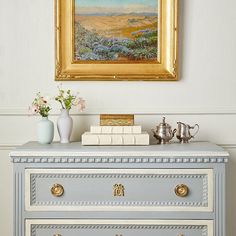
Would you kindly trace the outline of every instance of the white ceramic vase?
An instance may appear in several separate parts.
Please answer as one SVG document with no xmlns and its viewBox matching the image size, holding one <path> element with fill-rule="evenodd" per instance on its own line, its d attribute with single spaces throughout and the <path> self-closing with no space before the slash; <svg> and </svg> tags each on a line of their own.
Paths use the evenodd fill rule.
<svg viewBox="0 0 236 236">
<path fill-rule="evenodd" d="M 48 119 L 48 117 L 42 117 L 42 118 L 37 124 L 37 134 L 38 142 L 42 144 L 49 144 L 53 141 L 54 133 L 54 126 L 53 122 Z"/>
<path fill-rule="evenodd" d="M 65 109 L 61 109 L 61 113 L 57 121 L 57 127 L 60 138 L 60 142 L 63 143 L 69 143 L 70 141 L 70 137 L 72 132 L 73 122 L 72 118 L 69 115 L 69 110 Z"/>
</svg>

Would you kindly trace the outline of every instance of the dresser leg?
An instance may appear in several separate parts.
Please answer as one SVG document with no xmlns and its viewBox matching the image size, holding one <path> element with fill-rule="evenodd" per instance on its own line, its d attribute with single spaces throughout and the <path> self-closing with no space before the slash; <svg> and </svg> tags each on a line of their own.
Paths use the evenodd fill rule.
<svg viewBox="0 0 236 236">
<path fill-rule="evenodd" d="M 14 236 L 24 236 L 24 231 L 23 212 L 23 192 L 24 188 L 22 184 L 23 182 L 22 178 L 23 178 L 22 172 L 20 171 L 20 167 L 17 167 L 17 164 L 14 168 L 14 199 L 14 206 L 13 219 L 13 223 L 14 231 L 13 229 Z"/>
</svg>

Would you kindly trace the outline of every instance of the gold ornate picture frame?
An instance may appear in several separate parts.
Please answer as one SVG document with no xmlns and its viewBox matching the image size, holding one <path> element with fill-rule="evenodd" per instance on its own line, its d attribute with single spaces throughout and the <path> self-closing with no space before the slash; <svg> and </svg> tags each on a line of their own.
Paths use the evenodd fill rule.
<svg viewBox="0 0 236 236">
<path fill-rule="evenodd" d="M 87 7 L 84 0 L 55 0 L 55 43 L 56 47 L 55 70 L 55 80 L 74 81 L 134 81 L 175 81 L 178 77 L 177 47 L 178 35 L 178 17 L 177 12 L 178 4 L 178 0 L 148 0 L 147 2 L 155 4 L 156 8 L 150 5 L 142 6 L 144 12 L 140 12 L 140 1 L 145 2 L 140 0 L 126 0 L 133 4 L 119 6 L 123 1 L 117 0 L 117 5 L 108 7 L 100 6 L 91 6 L 91 1 Z M 137 1 L 135 5 L 133 1 Z M 93 1 L 99 3 L 99 1 Z"/>
</svg>

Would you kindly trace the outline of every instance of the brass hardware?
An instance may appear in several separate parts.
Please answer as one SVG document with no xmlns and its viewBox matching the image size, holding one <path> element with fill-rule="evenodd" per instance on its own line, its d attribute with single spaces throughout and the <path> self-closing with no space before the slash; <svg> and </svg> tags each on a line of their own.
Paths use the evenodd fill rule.
<svg viewBox="0 0 236 236">
<path fill-rule="evenodd" d="M 176 235 L 179 236 L 185 236 L 182 234 L 178 234 L 180 235 Z"/>
<path fill-rule="evenodd" d="M 55 234 L 52 236 L 63 236 L 60 234 Z"/>
<path fill-rule="evenodd" d="M 184 184 L 179 184 L 181 185 L 177 185 L 175 188 L 175 194 L 179 197 L 186 197 L 188 195 L 189 191 L 189 190 L 188 186 Z"/>
<path fill-rule="evenodd" d="M 123 185 L 121 184 L 117 184 L 113 185 L 113 196 L 124 196 L 124 191 L 125 189 Z"/>
<path fill-rule="evenodd" d="M 64 193 L 64 189 L 62 185 L 58 184 L 54 184 L 51 189 L 51 192 L 53 196 L 57 197 L 61 197 Z M 59 236 L 61 235 L 56 235 Z"/>
</svg>

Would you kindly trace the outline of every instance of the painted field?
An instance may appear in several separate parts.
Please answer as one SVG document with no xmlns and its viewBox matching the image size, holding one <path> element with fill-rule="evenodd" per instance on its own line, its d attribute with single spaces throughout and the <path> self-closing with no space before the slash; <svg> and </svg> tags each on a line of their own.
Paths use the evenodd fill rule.
<svg viewBox="0 0 236 236">
<path fill-rule="evenodd" d="M 74 59 L 77 61 L 122 61 L 152 61 L 157 60 L 158 50 L 158 0 L 92 0 L 88 1 L 84 0 L 75 0 L 74 33 L 74 50 Z"/>
<path fill-rule="evenodd" d="M 96 33 L 105 37 L 112 37 L 129 38 L 134 39 L 135 35 L 131 33 L 141 30 L 149 29 L 154 30 L 158 29 L 157 28 L 157 16 L 148 16 L 122 15 L 120 16 L 76 16 L 75 18 L 75 22 L 80 23 L 82 27 L 83 27 L 87 30 L 92 31 Z"/>
</svg>

